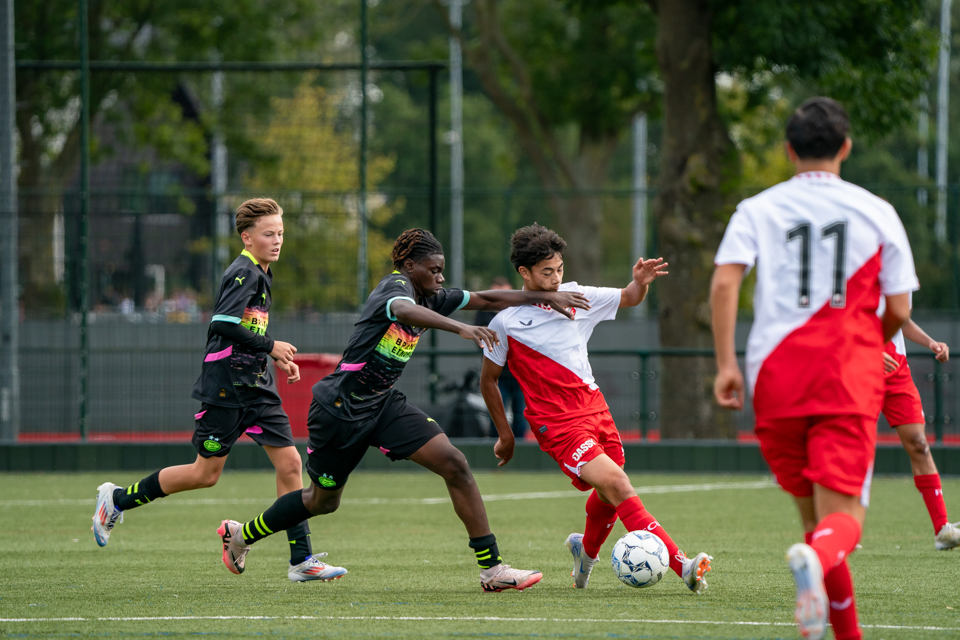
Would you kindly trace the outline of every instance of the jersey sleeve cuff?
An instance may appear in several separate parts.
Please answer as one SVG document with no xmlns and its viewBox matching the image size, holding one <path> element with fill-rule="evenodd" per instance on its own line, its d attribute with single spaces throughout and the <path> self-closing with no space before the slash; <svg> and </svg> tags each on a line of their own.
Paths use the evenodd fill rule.
<svg viewBox="0 0 960 640">
<path fill-rule="evenodd" d="M 731 257 L 718 257 L 714 261 L 714 266 L 721 266 L 731 264 L 743 265 L 749 269 L 755 266 L 755 261 L 752 261 L 745 258 Z"/>
<path fill-rule="evenodd" d="M 240 324 L 241 318 L 231 316 L 227 315 L 214 315 L 211 320 L 211 322 L 225 322 L 235 324 Z"/>
<path fill-rule="evenodd" d="M 471 295 L 469 291 L 463 289 L 463 299 L 459 306 L 455 309 L 458 311 L 463 308 L 469 303 Z"/>
<path fill-rule="evenodd" d="M 506 365 L 506 359 L 504 358 L 503 362 L 498 361 L 498 359 L 487 349 L 483 350 L 484 357 L 490 360 L 496 364 L 502 367 Z"/>
<path fill-rule="evenodd" d="M 391 311 L 391 306 L 394 301 L 399 300 L 407 300 L 416 305 L 416 301 L 411 298 L 407 296 L 396 296 L 387 300 L 385 307 L 385 311 L 388 318 L 392 321 L 397 321 L 396 317 Z"/>
<path fill-rule="evenodd" d="M 881 294 L 885 296 L 891 296 L 914 292 L 920 289 L 919 282 L 915 281 L 912 283 L 903 283 L 899 285 L 889 287 L 889 290 L 881 290 Z"/>
</svg>

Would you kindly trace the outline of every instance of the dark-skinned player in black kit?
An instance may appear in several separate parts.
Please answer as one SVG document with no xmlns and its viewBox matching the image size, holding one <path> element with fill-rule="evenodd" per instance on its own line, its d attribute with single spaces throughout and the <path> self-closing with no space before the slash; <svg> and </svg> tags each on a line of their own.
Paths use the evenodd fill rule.
<svg viewBox="0 0 960 640">
<path fill-rule="evenodd" d="M 453 332 L 485 349 L 498 343 L 498 336 L 487 328 L 469 325 L 449 318 L 456 310 L 497 310 L 531 304 L 547 305 L 572 319 L 570 308 L 589 309 L 589 301 L 580 293 L 502 290 L 477 292 L 443 288 L 444 256 L 442 246 L 428 230 L 410 229 L 396 240 L 392 254 L 395 270 L 384 277 L 370 295 L 337 369 L 313 387 L 313 399 L 308 417 L 309 437 L 307 470 L 312 482 L 307 488 L 284 495 L 263 513 L 247 523 L 224 519 L 218 532 L 223 542 L 223 560 L 229 570 L 240 573 L 251 544 L 312 517 L 333 512 L 338 508 L 345 483 L 369 447 L 375 447 L 392 460 L 409 459 L 443 477 L 457 514 L 465 526 L 480 569 L 481 588 L 486 592 L 528 588 L 541 580 L 541 572 L 515 569 L 502 562 L 496 539 L 489 526 L 483 502 L 465 456 L 451 444 L 439 425 L 393 388 L 423 333 L 430 328 Z"/>
</svg>

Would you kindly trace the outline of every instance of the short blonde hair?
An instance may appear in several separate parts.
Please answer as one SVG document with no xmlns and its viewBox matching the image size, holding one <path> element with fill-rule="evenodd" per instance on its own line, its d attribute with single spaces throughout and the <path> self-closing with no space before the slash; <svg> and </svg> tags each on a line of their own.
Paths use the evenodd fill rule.
<svg viewBox="0 0 960 640">
<path fill-rule="evenodd" d="M 255 198 L 243 202 L 238 208 L 236 212 L 236 227 L 239 234 L 255 226 L 259 218 L 270 215 L 283 215 L 283 210 L 275 200 L 268 198 Z"/>
</svg>

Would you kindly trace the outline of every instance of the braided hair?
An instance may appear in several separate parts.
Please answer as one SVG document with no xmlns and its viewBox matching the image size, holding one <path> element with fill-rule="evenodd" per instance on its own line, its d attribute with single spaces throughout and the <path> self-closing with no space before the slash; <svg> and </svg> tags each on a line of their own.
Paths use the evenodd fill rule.
<svg viewBox="0 0 960 640">
<path fill-rule="evenodd" d="M 414 228 L 403 232 L 395 241 L 392 252 L 392 258 L 395 268 L 399 270 L 407 259 L 419 262 L 431 255 L 443 255 L 443 247 L 431 232 L 420 228 Z"/>
</svg>

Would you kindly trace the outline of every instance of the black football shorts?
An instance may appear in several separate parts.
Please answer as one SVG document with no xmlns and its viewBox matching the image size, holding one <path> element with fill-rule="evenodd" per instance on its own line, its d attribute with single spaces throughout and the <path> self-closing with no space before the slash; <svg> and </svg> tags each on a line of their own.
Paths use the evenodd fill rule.
<svg viewBox="0 0 960 640">
<path fill-rule="evenodd" d="M 308 428 L 309 432 L 307 471 L 314 484 L 326 489 L 338 489 L 344 486 L 350 473 L 358 466 L 368 448 L 376 447 L 393 461 L 406 459 L 429 441 L 443 432 L 435 421 L 409 402 L 401 392 L 392 390 L 377 413 L 367 420 L 347 421 L 333 415 L 314 399 L 311 404 L 308 416 Z"/>
<path fill-rule="evenodd" d="M 200 412 L 195 415 L 196 425 L 192 441 L 199 455 L 205 458 L 226 456 L 235 442 L 245 433 L 259 445 L 278 447 L 294 446 L 291 429 L 288 416 L 279 404 L 263 404 L 240 408 L 224 407 L 202 403 Z"/>
</svg>

